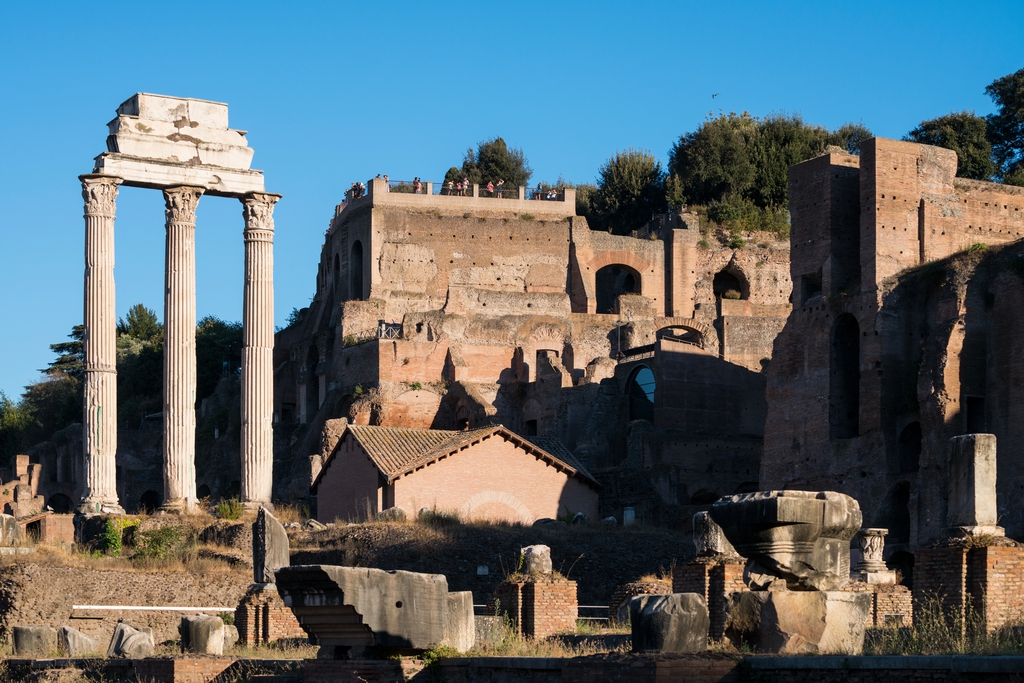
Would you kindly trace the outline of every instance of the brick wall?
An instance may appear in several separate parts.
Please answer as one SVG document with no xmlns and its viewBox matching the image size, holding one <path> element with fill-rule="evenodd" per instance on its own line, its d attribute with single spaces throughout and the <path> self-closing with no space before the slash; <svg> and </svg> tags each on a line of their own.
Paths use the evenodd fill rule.
<svg viewBox="0 0 1024 683">
<path fill-rule="evenodd" d="M 248 646 L 270 643 L 280 639 L 291 638 L 306 639 L 307 635 L 300 625 L 292 610 L 286 606 L 276 589 L 273 585 L 254 584 L 240 601 L 235 611 L 235 625 L 239 633 L 239 642 Z"/>
<path fill-rule="evenodd" d="M 236 659 L 228 657 L 205 657 L 203 658 L 151 658 L 135 661 L 134 666 L 135 680 L 151 683 L 208 683 L 216 678 L 233 664 Z"/>
<path fill-rule="evenodd" d="M 412 678 L 423 669 L 423 662 L 419 660 L 385 661 L 359 660 L 325 660 L 316 659 L 303 661 L 302 683 L 403 683 Z M 426 680 L 432 680 L 428 673 Z M 419 676 L 416 681 L 423 680 Z"/>
<path fill-rule="evenodd" d="M 498 616 L 507 614 L 517 632 L 524 636 L 534 638 L 545 638 L 554 634 L 575 631 L 578 617 L 578 594 L 576 582 L 559 579 L 552 580 L 533 580 L 521 582 L 504 582 L 495 589 Z"/>
<path fill-rule="evenodd" d="M 708 608 L 710 622 L 709 627 L 709 639 L 719 640 L 723 637 L 725 622 L 725 606 L 729 595 L 735 592 L 741 592 L 749 590 L 743 580 L 744 563 L 733 560 L 724 562 L 702 558 L 683 565 L 676 565 L 673 574 L 672 593 L 696 593 L 704 597 Z"/>
<path fill-rule="evenodd" d="M 913 602 L 911 590 L 901 585 L 884 585 L 852 582 L 843 589 L 852 592 L 866 592 L 872 595 L 871 609 L 865 622 L 868 628 L 892 626 L 911 626 L 913 619 Z"/>
<path fill-rule="evenodd" d="M 968 590 L 972 603 L 981 613 L 987 630 L 991 632 L 1000 628 L 1009 622 L 1019 621 L 1024 614 L 1024 548 L 1012 547 L 984 547 L 971 549 L 968 554 Z"/>
<path fill-rule="evenodd" d="M 914 596 L 915 610 L 920 610 L 927 601 L 939 599 L 945 614 L 962 614 L 967 606 L 967 548 L 929 548 L 918 550 L 914 556 Z"/>
</svg>

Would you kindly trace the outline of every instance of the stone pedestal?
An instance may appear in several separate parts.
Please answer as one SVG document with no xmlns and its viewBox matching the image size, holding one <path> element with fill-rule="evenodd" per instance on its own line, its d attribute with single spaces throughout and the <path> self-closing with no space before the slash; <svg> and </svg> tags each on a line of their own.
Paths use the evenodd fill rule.
<svg viewBox="0 0 1024 683">
<path fill-rule="evenodd" d="M 121 179 L 107 176 L 81 175 L 85 209 L 85 228 L 84 336 L 83 340 L 84 366 L 83 434 L 84 452 L 84 494 L 79 509 L 83 512 L 124 513 L 117 498 L 115 457 L 117 445 L 116 320 L 114 272 L 114 227 L 116 198 Z"/>
<path fill-rule="evenodd" d="M 246 646 L 254 646 L 271 643 L 280 639 L 307 639 L 306 633 L 300 625 L 298 620 L 290 608 L 286 606 L 274 584 L 253 584 L 237 606 L 235 612 L 235 624 L 238 630 L 239 641 Z"/>
<path fill-rule="evenodd" d="M 241 502 L 247 506 L 269 506 L 271 502 L 273 463 L 273 361 L 274 328 L 273 271 L 273 237 L 274 233 L 273 208 L 281 195 L 257 193 L 243 199 L 245 255 L 245 279 L 243 301 L 243 345 L 241 365 L 241 407 L 242 429 Z"/>
<path fill-rule="evenodd" d="M 949 486 L 947 516 L 947 534 L 951 536 L 970 535 L 1005 536 L 1004 528 L 997 526 L 998 518 L 996 494 L 996 476 L 997 472 L 996 453 L 997 444 L 996 437 L 991 434 L 967 434 L 950 439 L 948 466 L 948 476 Z"/>
<path fill-rule="evenodd" d="M 195 342 L 196 320 L 195 239 L 196 208 L 203 192 L 202 188 L 182 186 L 163 190 L 166 206 L 166 231 L 164 387 L 163 434 L 164 466 L 164 510 L 179 511 L 190 507 L 196 502 L 195 459 L 196 347 Z"/>
<path fill-rule="evenodd" d="M 862 559 L 854 569 L 851 578 L 855 580 L 870 584 L 893 584 L 897 583 L 895 571 L 888 569 L 883 559 L 884 545 L 884 538 L 889 530 L 882 528 L 869 528 L 858 531 L 858 541 Z"/>
</svg>

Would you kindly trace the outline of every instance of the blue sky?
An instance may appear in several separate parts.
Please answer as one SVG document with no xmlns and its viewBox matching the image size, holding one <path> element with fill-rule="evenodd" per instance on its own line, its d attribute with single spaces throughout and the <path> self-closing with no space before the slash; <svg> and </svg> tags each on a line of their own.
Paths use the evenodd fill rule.
<svg viewBox="0 0 1024 683">
<path fill-rule="evenodd" d="M 118 3 L 17 3 L 5 0 L 0 30 L 0 135 L 5 160 L 0 167 L 0 389 L 14 398 L 53 357 L 47 344 L 62 340 L 82 316 L 83 224 L 78 174 L 91 171 L 92 158 L 104 150 L 105 126 L 119 103 L 139 91 L 228 102 L 232 127 L 248 130 L 256 167 L 265 170 L 268 190 L 285 195 L 276 211 L 276 320 L 311 300 L 323 232 L 346 186 L 381 172 L 399 178 L 440 179 L 469 146 L 496 135 L 525 150 L 537 180 L 593 181 L 600 165 L 618 149 L 647 148 L 664 162 L 675 138 L 696 128 L 710 112 L 747 110 L 758 116 L 784 110 L 829 127 L 860 120 L 880 136 L 900 137 L 922 120 L 963 108 L 991 112 L 984 86 L 1024 66 L 1024 2 L 977 2 L 422 3 Z M 119 197 L 116 229 L 118 314 L 140 301 L 162 315 L 163 209 L 160 192 L 126 188 Z M 207 197 L 198 206 L 197 255 L 198 314 L 240 321 L 242 288 L 241 210 L 237 200 Z"/>
</svg>

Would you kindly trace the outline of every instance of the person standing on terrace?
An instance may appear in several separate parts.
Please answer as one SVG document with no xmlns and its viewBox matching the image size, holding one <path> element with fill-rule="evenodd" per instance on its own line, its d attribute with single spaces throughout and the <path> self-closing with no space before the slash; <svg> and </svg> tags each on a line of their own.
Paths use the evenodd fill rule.
<svg viewBox="0 0 1024 683">
<path fill-rule="evenodd" d="M 493 197 L 494 195 L 494 187 L 493 182 L 489 181 L 486 187 L 489 196 Z"/>
<path fill-rule="evenodd" d="M 422 194 L 422 185 L 420 180 L 417 176 L 413 181 L 414 191 L 415 194 Z"/>
<path fill-rule="evenodd" d="M 502 191 L 503 193 L 503 186 L 504 182 L 503 179 L 499 179 L 495 186 L 496 194 L 497 198 L 502 198 L 503 196 Z"/>
</svg>

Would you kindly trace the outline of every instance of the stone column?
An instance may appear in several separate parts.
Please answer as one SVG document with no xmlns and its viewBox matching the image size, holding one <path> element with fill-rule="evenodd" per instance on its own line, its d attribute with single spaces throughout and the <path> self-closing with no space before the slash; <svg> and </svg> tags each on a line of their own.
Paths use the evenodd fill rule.
<svg viewBox="0 0 1024 683">
<path fill-rule="evenodd" d="M 116 490 L 117 405 L 116 398 L 116 318 L 114 277 L 114 227 L 116 198 L 122 179 L 108 176 L 82 175 L 81 179 L 85 206 L 84 346 L 84 395 L 83 406 L 84 494 L 78 510 L 84 512 L 123 513 Z"/>
<path fill-rule="evenodd" d="M 196 500 L 195 465 L 196 333 L 195 237 L 196 208 L 203 192 L 203 188 L 181 186 L 164 189 L 166 229 L 165 307 L 164 311 L 165 329 L 163 437 L 164 463 L 164 510 L 174 511 L 188 509 Z"/>
<path fill-rule="evenodd" d="M 273 468 L 273 356 L 274 330 L 273 271 L 273 208 L 281 195 L 254 193 L 243 199 L 245 258 L 244 276 L 242 373 L 241 384 L 241 421 L 242 427 L 241 500 L 247 507 L 269 506 L 271 501 Z"/>
</svg>

